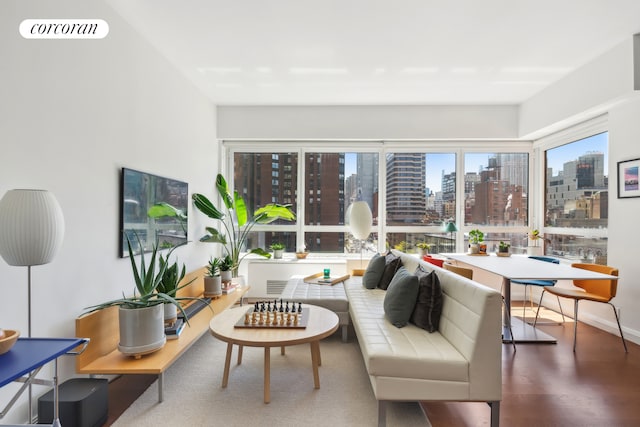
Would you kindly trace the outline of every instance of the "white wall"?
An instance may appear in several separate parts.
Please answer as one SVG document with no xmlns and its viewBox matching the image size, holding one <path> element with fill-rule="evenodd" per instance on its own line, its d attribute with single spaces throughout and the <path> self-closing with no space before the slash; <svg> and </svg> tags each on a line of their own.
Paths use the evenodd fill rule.
<svg viewBox="0 0 640 427">
<path fill-rule="evenodd" d="M 132 292 L 134 287 L 129 260 L 117 258 L 119 229 L 119 169 L 124 166 L 186 181 L 191 192 L 211 193 L 218 168 L 215 116 L 215 107 L 104 3 L 79 1 L 47 2 L 3 1 L 0 5 L 0 132 L 0 197 L 12 188 L 41 188 L 51 190 L 59 200 L 65 216 L 66 232 L 62 249 L 52 263 L 32 268 L 33 296 L 33 336 L 75 337 L 74 319 L 88 306 Z M 17 31 L 22 19 L 38 17 L 105 19 L 110 25 L 110 34 L 104 40 L 24 40 Z M 12 267 L 0 260 L 0 327 L 27 332 L 27 268 Z M 192 243 L 176 252 L 191 270 L 203 265 L 214 248 L 210 245 Z M 1 422 L 26 422 L 26 407 L 20 403 Z M 62 358 L 61 370 L 63 380 L 75 372 L 73 358 Z M 190 239 L 197 239 L 203 228 L 201 221 L 190 218 Z M 4 406 L 17 386 L 10 385 L 0 390 L 0 406 Z M 38 395 L 46 390 L 42 387 L 33 387 Z"/>
</svg>

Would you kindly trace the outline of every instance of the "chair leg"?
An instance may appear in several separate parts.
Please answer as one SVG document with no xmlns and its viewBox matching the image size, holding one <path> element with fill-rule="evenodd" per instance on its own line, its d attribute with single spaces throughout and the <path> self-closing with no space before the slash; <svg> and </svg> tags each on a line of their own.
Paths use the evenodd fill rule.
<svg viewBox="0 0 640 427">
<path fill-rule="evenodd" d="M 556 295 L 556 296 L 558 303 L 561 314 L 562 315 L 563 323 L 565 323 L 565 319 L 562 308 L 561 303 L 559 299 L 559 296 Z"/>
<path fill-rule="evenodd" d="M 617 323 L 619 329 L 620 335 L 625 351 L 625 353 L 628 353 L 628 351 L 625 340 L 624 339 L 623 334 L 615 306 L 611 303 L 609 302 L 608 304 L 612 307 Z"/>
<path fill-rule="evenodd" d="M 575 298 L 574 303 L 574 336 L 573 351 L 575 354 L 576 348 L 577 333 L 578 315 L 578 306 L 579 300 Z"/>
<path fill-rule="evenodd" d="M 537 321 L 542 300 L 543 297 L 545 292 L 545 289 L 543 288 L 540 299 L 540 301 L 537 308 L 536 315 L 534 320 L 533 327 L 535 328 Z"/>
</svg>

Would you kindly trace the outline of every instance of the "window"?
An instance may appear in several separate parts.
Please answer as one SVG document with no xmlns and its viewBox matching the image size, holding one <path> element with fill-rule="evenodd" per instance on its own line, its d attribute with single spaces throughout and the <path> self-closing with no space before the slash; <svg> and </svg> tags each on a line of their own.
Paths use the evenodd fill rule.
<svg viewBox="0 0 640 427">
<path fill-rule="evenodd" d="M 443 223 L 456 217 L 456 176 L 455 169 L 456 153 L 390 152 L 386 155 L 386 221 L 387 229 L 386 240 L 389 247 L 396 248 L 409 252 L 416 252 L 418 243 L 427 243 L 432 247 L 431 252 L 451 252 L 455 246 L 451 235 L 443 232 Z"/>
<path fill-rule="evenodd" d="M 545 250 L 547 254 L 559 256 L 573 260 L 606 264 L 608 215 L 608 132 L 603 132 L 545 150 L 546 183 L 544 216 L 545 234 Z"/>
<path fill-rule="evenodd" d="M 285 243 L 290 252 L 303 245 L 312 253 L 339 253 L 382 252 L 389 248 L 401 248 L 409 252 L 416 252 L 418 243 L 428 244 L 432 253 L 459 251 L 465 233 L 472 228 L 482 228 L 487 240 L 509 239 L 513 246 L 527 246 L 522 241 L 528 227 L 528 179 L 530 143 L 509 143 L 514 152 L 483 153 L 467 152 L 478 143 L 445 144 L 452 150 L 442 150 L 442 146 L 429 147 L 430 143 L 422 141 L 400 142 L 361 141 L 348 143 L 322 142 L 312 144 L 284 141 L 278 143 L 279 153 L 259 152 L 267 145 L 256 142 L 225 141 L 223 145 L 231 153 L 234 180 L 233 187 L 240 192 L 252 210 L 272 201 L 292 206 L 298 217 L 296 223 L 281 222 L 255 227 L 251 239 L 262 247 L 269 246 L 276 239 Z M 372 211 L 373 227 L 368 240 L 362 243 L 351 236 L 345 216 L 350 204 L 356 201 L 366 201 Z M 445 226 L 450 220 L 457 225 L 459 232 L 445 232 Z M 341 151 L 346 145 L 357 146 L 357 150 Z"/>
</svg>

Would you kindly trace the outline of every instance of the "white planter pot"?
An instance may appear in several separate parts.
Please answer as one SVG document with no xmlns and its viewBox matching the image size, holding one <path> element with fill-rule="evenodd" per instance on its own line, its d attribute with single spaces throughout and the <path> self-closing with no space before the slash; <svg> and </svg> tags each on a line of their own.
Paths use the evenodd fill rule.
<svg viewBox="0 0 640 427">
<path fill-rule="evenodd" d="M 540 246 L 531 246 L 527 247 L 527 254 L 530 255 L 540 256 L 543 255 L 543 248 Z"/>
<path fill-rule="evenodd" d="M 164 322 L 165 325 L 173 325 L 177 319 L 177 308 L 174 304 L 170 303 L 166 304 L 163 304 Z"/>
<path fill-rule="evenodd" d="M 274 250 L 274 259 L 282 259 L 284 251 L 283 249 L 277 249 L 279 250 Z"/>
<path fill-rule="evenodd" d="M 139 308 L 132 309 L 119 307 L 119 319 L 120 341 L 118 346 L 118 350 L 125 355 L 139 358 L 145 354 L 151 353 L 160 349 L 166 344 L 166 337 L 164 333 L 164 311 L 163 304 L 159 304 L 151 307 Z"/>
<path fill-rule="evenodd" d="M 230 270 L 225 270 L 227 271 L 223 271 L 219 272 L 221 273 L 220 275 L 222 283 L 226 283 L 231 282 L 232 278 L 232 271 Z"/>
<path fill-rule="evenodd" d="M 204 277 L 204 297 L 213 297 L 218 296 L 222 294 L 221 280 L 221 276 L 216 276 L 212 277 Z"/>
<path fill-rule="evenodd" d="M 469 247 L 469 253 L 472 254 L 478 254 L 479 252 L 479 245 L 477 244 L 470 244 Z"/>
</svg>

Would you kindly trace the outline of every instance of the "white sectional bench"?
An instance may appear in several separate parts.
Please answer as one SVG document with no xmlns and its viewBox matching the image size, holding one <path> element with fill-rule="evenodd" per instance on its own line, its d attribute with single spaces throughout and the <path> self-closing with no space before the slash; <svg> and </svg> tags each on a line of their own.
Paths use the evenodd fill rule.
<svg viewBox="0 0 640 427">
<path fill-rule="evenodd" d="M 491 427 L 499 427 L 499 411 L 502 384 L 501 367 L 502 344 L 501 329 L 502 295 L 493 289 L 398 251 L 392 251 L 402 259 L 403 266 L 412 274 L 420 263 L 425 270 L 437 273 L 443 294 L 443 308 L 438 331 L 430 333 L 411 323 L 401 328 L 394 326 L 385 315 L 383 304 L 387 290 L 364 288 L 361 277 L 352 277 L 346 281 L 332 286 L 305 283 L 302 276 L 292 276 L 281 295 L 281 299 L 317 305 L 333 310 L 339 317 L 343 330 L 343 340 L 347 339 L 346 330 L 349 324 L 353 325 L 374 393 L 378 402 L 378 425 L 386 425 L 386 401 L 472 401 L 487 402 L 491 408 Z"/>
<path fill-rule="evenodd" d="M 390 323 L 385 316 L 383 305 L 386 291 L 379 289 L 366 289 L 362 284 L 362 278 L 352 278 L 344 284 L 349 303 L 350 314 L 373 390 L 377 400 L 379 425 L 384 427 L 386 418 L 385 401 L 476 401 L 487 402 L 491 408 L 491 427 L 499 426 L 499 406 L 501 398 L 501 358 L 502 350 L 501 327 L 501 295 L 495 290 L 405 254 L 393 251 L 402 258 L 403 266 L 410 272 L 414 272 L 419 263 L 428 271 L 436 270 L 443 292 L 443 308 L 438 331 L 431 333 L 412 324 L 399 328 Z"/>
</svg>

